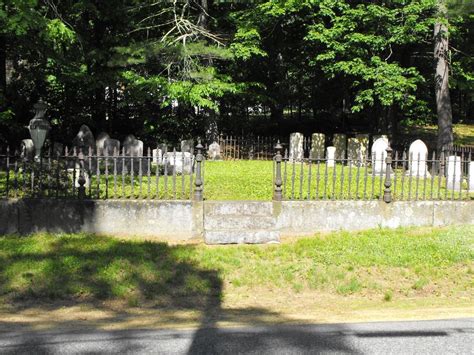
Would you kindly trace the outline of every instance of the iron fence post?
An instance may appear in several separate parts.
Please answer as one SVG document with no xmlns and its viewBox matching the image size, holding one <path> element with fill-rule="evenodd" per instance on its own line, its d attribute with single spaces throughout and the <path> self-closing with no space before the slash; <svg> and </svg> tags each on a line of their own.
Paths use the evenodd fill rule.
<svg viewBox="0 0 474 355">
<path fill-rule="evenodd" d="M 276 167 L 275 179 L 274 186 L 274 190 L 273 199 L 276 201 L 281 201 L 282 199 L 282 184 L 281 167 L 282 157 L 281 153 L 282 147 L 279 140 L 278 141 L 275 147 L 276 151 L 275 159 Z"/>
<path fill-rule="evenodd" d="M 78 157 L 79 161 L 79 170 L 78 185 L 79 183 L 78 192 L 78 198 L 82 200 L 83 199 L 85 198 L 85 186 L 86 180 L 84 174 L 84 155 L 82 151 L 82 149 L 79 153 Z"/>
<path fill-rule="evenodd" d="M 386 163 L 386 173 L 384 185 L 385 186 L 383 200 L 387 203 L 391 203 L 392 201 L 391 181 L 392 159 L 392 149 L 391 147 L 387 147 L 386 152 L 387 152 Z"/>
<path fill-rule="evenodd" d="M 202 201 L 203 199 L 203 189 L 202 187 L 203 183 L 201 173 L 201 166 L 203 159 L 202 151 L 203 147 L 199 139 L 197 147 L 196 145 L 197 152 L 196 157 L 196 176 L 195 180 L 194 199 L 196 201 Z"/>
</svg>

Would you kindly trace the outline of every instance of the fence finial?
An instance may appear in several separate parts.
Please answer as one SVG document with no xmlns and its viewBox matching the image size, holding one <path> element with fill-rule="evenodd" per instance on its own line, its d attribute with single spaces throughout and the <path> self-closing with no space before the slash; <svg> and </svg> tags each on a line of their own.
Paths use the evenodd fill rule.
<svg viewBox="0 0 474 355">
<path fill-rule="evenodd" d="M 276 154 L 275 156 L 276 168 L 275 180 L 274 185 L 275 183 L 274 190 L 273 199 L 277 201 L 281 201 L 282 199 L 282 186 L 281 167 L 282 157 L 281 152 L 282 148 L 283 148 L 278 139 L 276 146 L 275 144 Z"/>
<path fill-rule="evenodd" d="M 384 202 L 388 203 L 392 202 L 391 182 L 392 160 L 392 149 L 389 145 L 386 150 L 387 154 L 386 159 L 386 173 L 384 185 L 385 186 L 383 198 Z"/>
<path fill-rule="evenodd" d="M 203 147 L 201 143 L 200 138 L 196 147 L 197 151 L 196 158 L 196 176 L 195 183 L 194 196 L 194 200 L 198 201 L 202 201 L 203 199 L 203 189 L 202 187 L 203 183 L 201 173 L 201 166 L 203 159 L 202 151 Z"/>
</svg>

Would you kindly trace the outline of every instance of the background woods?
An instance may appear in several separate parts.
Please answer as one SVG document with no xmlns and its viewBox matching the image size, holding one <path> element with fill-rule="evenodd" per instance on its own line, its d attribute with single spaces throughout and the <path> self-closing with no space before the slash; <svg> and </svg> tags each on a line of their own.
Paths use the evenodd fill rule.
<svg viewBox="0 0 474 355">
<path fill-rule="evenodd" d="M 439 123 L 440 131 L 439 142 L 450 143 L 452 122 L 467 122 L 474 117 L 473 31 L 474 27 L 473 5 L 468 1 L 403 0 L 383 1 L 353 1 L 349 0 L 224 2 L 207 0 L 172 2 L 158 2 L 143 0 L 96 1 L 92 0 L 2 0 L 0 4 L 0 139 L 14 145 L 29 135 L 24 127 L 32 117 L 32 105 L 41 97 L 50 104 L 48 116 L 53 126 L 52 139 L 62 141 L 72 138 L 83 123 L 89 125 L 96 134 L 104 130 L 120 139 L 133 132 L 148 145 L 160 141 L 173 143 L 192 136 L 203 135 L 213 127 L 228 134 L 286 135 L 295 130 L 308 134 L 317 130 L 325 133 L 348 132 L 389 133 L 395 139 L 402 126 L 427 123 Z"/>
</svg>

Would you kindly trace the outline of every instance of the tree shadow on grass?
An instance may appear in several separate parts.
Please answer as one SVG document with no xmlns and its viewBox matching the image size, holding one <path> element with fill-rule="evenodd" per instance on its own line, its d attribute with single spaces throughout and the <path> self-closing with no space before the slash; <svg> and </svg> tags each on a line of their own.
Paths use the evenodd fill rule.
<svg viewBox="0 0 474 355">
<path fill-rule="evenodd" d="M 32 325 L 13 321 L 0 321 L 0 352 L 25 352 L 46 353 L 57 352 L 82 346 L 79 352 L 126 352 L 149 351 L 148 346 L 155 346 L 157 352 L 171 349 L 181 353 L 225 353 L 240 347 L 245 351 L 259 348 L 263 349 L 276 342 L 301 351 L 314 351 L 335 350 L 345 352 L 349 351 L 343 339 L 324 340 L 305 328 L 291 328 L 284 331 L 264 330 L 257 336 L 251 333 L 233 334 L 220 330 L 218 321 L 239 320 L 239 324 L 267 326 L 275 320 L 286 321 L 277 314 L 261 308 L 227 310 L 222 308 L 223 285 L 219 270 L 203 267 L 196 258 L 195 246 L 189 245 L 170 246 L 164 243 L 141 241 L 127 241 L 88 234 L 73 235 L 36 235 L 28 237 L 10 236 L 0 237 L 0 296 L 12 314 L 30 309 L 51 315 L 66 304 L 71 305 L 92 304 L 95 308 L 107 311 L 105 318 L 96 322 L 89 322 L 79 331 L 72 320 L 52 320 L 53 329 L 46 332 L 37 331 Z M 119 310 L 109 307 L 107 301 L 119 300 L 133 307 L 163 310 L 163 316 L 169 325 L 173 326 L 173 317 L 180 312 L 195 312 L 199 330 L 182 333 L 157 333 L 147 329 L 131 329 L 120 331 L 107 331 L 101 329 L 104 323 L 111 324 L 132 320 L 136 315 L 127 308 Z M 183 349 L 173 348 L 169 340 L 181 336 L 189 337 Z"/>
</svg>

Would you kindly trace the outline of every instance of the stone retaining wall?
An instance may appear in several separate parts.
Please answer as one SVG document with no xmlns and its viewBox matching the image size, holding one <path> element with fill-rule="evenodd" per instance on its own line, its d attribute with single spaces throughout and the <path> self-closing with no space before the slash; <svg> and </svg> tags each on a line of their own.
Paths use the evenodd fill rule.
<svg viewBox="0 0 474 355">
<path fill-rule="evenodd" d="M 280 236 L 291 236 L 310 235 L 320 231 L 345 230 L 357 230 L 381 227 L 394 228 L 408 226 L 442 226 L 454 224 L 474 224 L 474 201 L 400 201 L 387 204 L 380 201 L 293 201 L 271 202 L 233 201 L 207 201 L 203 202 L 177 201 L 109 200 L 100 201 L 85 200 L 22 199 L 24 200 L 0 200 L 0 234 L 25 234 L 42 231 L 72 233 L 83 232 L 124 236 L 154 237 L 171 241 L 195 239 L 213 244 L 249 242 L 253 243 L 277 241 Z"/>
</svg>

